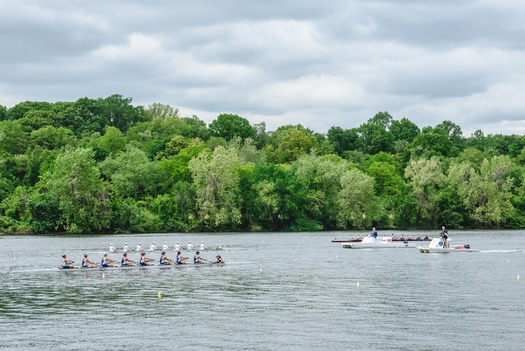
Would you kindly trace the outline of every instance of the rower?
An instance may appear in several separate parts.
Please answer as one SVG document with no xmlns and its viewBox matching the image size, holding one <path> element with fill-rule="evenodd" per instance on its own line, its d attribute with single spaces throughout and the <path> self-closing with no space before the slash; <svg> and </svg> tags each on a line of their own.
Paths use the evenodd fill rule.
<svg viewBox="0 0 525 351">
<path fill-rule="evenodd" d="M 191 242 L 192 241 L 189 241 L 187 246 L 187 250 L 190 251 L 191 251 L 195 248 L 194 247 Z"/>
<path fill-rule="evenodd" d="M 165 251 L 164 250 L 161 254 L 161 256 L 159 262 L 160 265 L 168 265 L 173 264 L 173 261 L 171 259 L 167 258 Z"/>
<path fill-rule="evenodd" d="M 76 268 L 72 265 L 74 262 L 74 261 L 68 259 L 66 255 L 62 255 L 62 269 L 72 269 Z"/>
<path fill-rule="evenodd" d="M 219 255 L 216 256 L 216 261 L 213 263 L 224 263 L 224 259 Z"/>
<path fill-rule="evenodd" d="M 142 243 L 138 243 L 136 247 L 136 251 L 143 251 L 144 249 L 142 245 L 140 244 Z"/>
<path fill-rule="evenodd" d="M 175 251 L 181 251 L 182 249 L 180 243 L 177 241 L 174 248 Z"/>
<path fill-rule="evenodd" d="M 128 258 L 127 253 L 123 253 L 123 256 L 121 260 L 121 267 L 128 267 L 136 264 L 135 263 L 135 262 Z"/>
<path fill-rule="evenodd" d="M 211 263 L 211 262 L 205 259 L 200 256 L 200 251 L 197 251 L 194 257 L 194 264 Z"/>
<path fill-rule="evenodd" d="M 128 243 L 124 243 L 123 250 L 123 252 L 127 252 L 131 250 L 130 249 Z"/>
<path fill-rule="evenodd" d="M 205 244 L 203 240 L 200 245 L 200 250 L 203 251 L 207 249 L 207 248 Z"/>
<path fill-rule="evenodd" d="M 109 247 L 109 252 L 113 253 L 117 251 L 117 250 L 113 243 L 111 243 Z"/>
<path fill-rule="evenodd" d="M 139 264 L 141 266 L 149 266 L 153 265 L 148 262 L 154 261 L 154 260 L 148 257 L 147 257 L 145 252 L 143 252 L 140 257 Z"/>
<path fill-rule="evenodd" d="M 114 263 L 116 261 L 110 258 L 109 258 L 107 254 L 104 254 L 104 255 L 101 261 L 101 267 L 107 268 L 108 267 L 115 267 L 110 263 Z"/>
<path fill-rule="evenodd" d="M 187 262 L 183 262 L 189 258 L 184 256 L 183 256 L 179 250 L 177 253 L 176 263 L 180 265 L 181 264 L 187 264 Z"/>
<path fill-rule="evenodd" d="M 162 249 L 164 250 L 162 251 L 169 251 L 169 247 L 167 243 L 168 242 L 164 242 L 163 245 Z"/>
<path fill-rule="evenodd" d="M 152 242 L 151 246 L 150 244 L 150 251 L 155 251 L 157 250 L 157 246 L 156 246 L 155 242 Z"/>
<path fill-rule="evenodd" d="M 88 254 L 84 254 L 84 258 L 83 258 L 81 267 L 84 268 L 94 268 L 96 267 L 94 262 L 90 261 L 88 258 Z"/>
</svg>

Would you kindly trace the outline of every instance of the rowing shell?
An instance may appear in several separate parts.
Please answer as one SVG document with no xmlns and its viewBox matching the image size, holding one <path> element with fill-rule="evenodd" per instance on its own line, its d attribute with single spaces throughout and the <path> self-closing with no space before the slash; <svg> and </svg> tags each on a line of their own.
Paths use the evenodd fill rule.
<svg viewBox="0 0 525 351">
<path fill-rule="evenodd" d="M 98 271 L 109 271 L 132 270 L 140 270 L 157 269 L 180 268 L 199 267 L 224 266 L 226 263 L 211 263 L 207 264 L 206 263 L 202 264 L 173 264 L 167 265 L 135 266 L 125 266 L 103 267 L 92 267 L 94 268 L 77 267 L 76 265 L 74 269 L 65 269 L 60 267 L 56 268 L 61 271 L 68 272 L 75 272 Z"/>
</svg>

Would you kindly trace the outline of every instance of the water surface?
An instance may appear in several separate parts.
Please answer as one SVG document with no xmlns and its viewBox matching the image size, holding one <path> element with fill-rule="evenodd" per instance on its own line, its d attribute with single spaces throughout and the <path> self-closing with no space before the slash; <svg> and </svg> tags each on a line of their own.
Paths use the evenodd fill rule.
<svg viewBox="0 0 525 351">
<path fill-rule="evenodd" d="M 525 231 L 475 232 L 451 233 L 454 245 L 468 243 L 482 252 L 454 254 L 421 254 L 416 249 L 348 250 L 330 240 L 360 234 L 343 232 L 286 234 L 280 233 L 238 234 L 188 234 L 124 236 L 42 237 L 0 237 L 0 279 L 2 286 L 0 297 L 0 349 L 41 350 L 320 350 L 522 350 L 525 325 Z M 140 241 L 146 248 L 153 240 L 159 245 L 166 240 L 172 247 L 177 240 L 184 244 L 189 240 L 199 244 L 203 239 L 208 245 L 223 244 L 228 250 L 219 252 L 228 262 L 223 266 L 117 271 L 61 271 L 57 269 L 63 252 L 79 263 L 84 252 L 97 262 L 111 242 L 120 248 L 126 241 L 133 247 Z M 211 259 L 218 253 L 209 251 L 202 255 Z M 120 260 L 119 253 L 110 255 Z"/>
</svg>

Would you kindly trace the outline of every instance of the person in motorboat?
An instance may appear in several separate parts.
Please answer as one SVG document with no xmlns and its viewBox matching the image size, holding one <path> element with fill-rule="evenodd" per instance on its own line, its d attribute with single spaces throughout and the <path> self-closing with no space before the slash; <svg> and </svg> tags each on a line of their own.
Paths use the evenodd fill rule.
<svg viewBox="0 0 525 351">
<path fill-rule="evenodd" d="M 74 262 L 74 261 L 67 258 L 66 254 L 62 255 L 62 269 L 72 269 L 76 268 L 72 265 Z"/>
<path fill-rule="evenodd" d="M 142 243 L 138 243 L 136 247 L 136 251 L 143 251 L 144 249 L 142 245 L 140 244 Z"/>
<path fill-rule="evenodd" d="M 168 265 L 173 264 L 173 261 L 171 259 L 167 258 L 165 251 L 164 250 L 161 254 L 159 262 L 160 265 Z"/>
<path fill-rule="evenodd" d="M 210 263 L 211 262 L 207 260 L 200 256 L 200 251 L 197 251 L 194 257 L 194 264 Z"/>
<path fill-rule="evenodd" d="M 147 257 L 145 252 L 142 252 L 140 256 L 139 265 L 142 266 L 151 266 L 152 264 L 148 262 L 154 261 L 154 259 Z"/>
<path fill-rule="evenodd" d="M 128 243 L 124 243 L 123 250 L 123 252 L 126 252 L 130 251 L 130 247 L 129 247 Z"/>
<path fill-rule="evenodd" d="M 450 248 L 450 245 L 448 241 L 448 232 L 445 227 L 446 226 L 442 226 L 442 229 L 440 234 L 443 242 L 443 248 Z"/>
<path fill-rule="evenodd" d="M 193 244 L 192 244 L 190 240 L 187 245 L 187 251 L 192 251 L 194 248 Z"/>
<path fill-rule="evenodd" d="M 109 252 L 113 253 L 117 251 L 117 250 L 113 243 L 111 243 L 109 247 Z"/>
<path fill-rule="evenodd" d="M 212 263 L 224 263 L 224 259 L 219 255 L 216 256 L 216 261 Z"/>
<path fill-rule="evenodd" d="M 200 245 L 200 250 L 203 251 L 207 249 L 207 248 L 205 244 L 203 240 Z"/>
<path fill-rule="evenodd" d="M 84 268 L 94 268 L 96 267 L 95 263 L 89 260 L 88 255 L 89 254 L 84 254 L 83 257 L 81 267 Z"/>
<path fill-rule="evenodd" d="M 152 242 L 152 244 L 150 246 L 150 251 L 156 251 L 158 249 L 155 243 L 156 242 Z"/>
<path fill-rule="evenodd" d="M 127 253 L 123 253 L 123 255 L 121 261 L 121 267 L 129 267 L 135 265 L 136 263 L 130 259 L 128 257 Z"/>
<path fill-rule="evenodd" d="M 188 257 L 182 255 L 180 250 L 179 252 L 178 250 L 177 254 L 176 263 L 180 265 L 181 264 L 188 264 L 188 263 L 184 261 L 188 259 Z"/>
<path fill-rule="evenodd" d="M 166 241 L 165 243 L 164 241 L 162 249 L 164 251 L 169 251 L 169 247 Z"/>
<path fill-rule="evenodd" d="M 177 241 L 174 247 L 174 250 L 177 251 L 181 251 L 182 249 L 182 248 L 179 242 Z"/>
<path fill-rule="evenodd" d="M 101 260 L 101 267 L 107 268 L 108 267 L 113 267 L 115 266 L 111 264 L 115 262 L 116 261 L 108 257 L 108 254 L 104 254 L 102 259 Z"/>
<path fill-rule="evenodd" d="M 374 228 L 373 226 L 372 231 L 370 235 L 372 238 L 377 238 L 378 234 L 375 227 Z"/>
</svg>

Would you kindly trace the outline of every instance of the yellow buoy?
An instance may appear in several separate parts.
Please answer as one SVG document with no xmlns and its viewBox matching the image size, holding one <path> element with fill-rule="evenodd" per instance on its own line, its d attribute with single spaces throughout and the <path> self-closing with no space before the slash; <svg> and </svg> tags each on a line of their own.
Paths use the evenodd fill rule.
<svg viewBox="0 0 525 351">
<path fill-rule="evenodd" d="M 520 280 L 520 275 L 517 275 L 517 280 Z"/>
<path fill-rule="evenodd" d="M 260 268 L 259 271 L 262 272 L 263 270 L 263 268 Z"/>
<path fill-rule="evenodd" d="M 160 290 L 157 295 L 160 300 L 163 296 L 162 292 Z"/>
<path fill-rule="evenodd" d="M 361 282 L 357 281 L 356 286 L 358 289 L 360 287 L 360 283 Z"/>
</svg>

